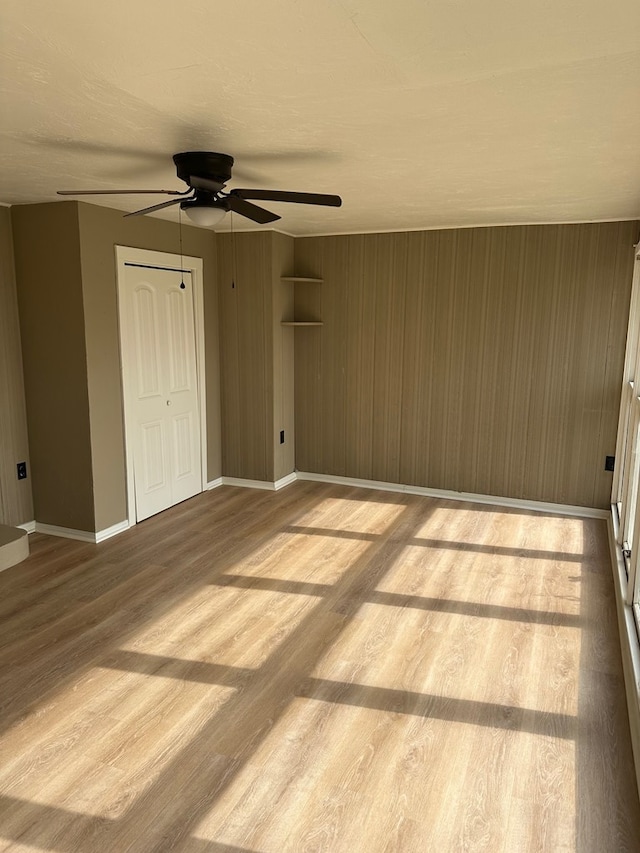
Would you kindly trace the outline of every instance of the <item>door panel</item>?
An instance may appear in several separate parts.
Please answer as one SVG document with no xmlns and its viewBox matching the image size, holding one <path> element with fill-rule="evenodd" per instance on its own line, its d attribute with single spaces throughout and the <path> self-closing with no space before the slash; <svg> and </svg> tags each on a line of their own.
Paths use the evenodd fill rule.
<svg viewBox="0 0 640 853">
<path fill-rule="evenodd" d="M 125 265 L 124 318 L 131 318 L 131 323 L 123 323 L 123 367 L 125 378 L 127 433 L 134 436 L 132 449 L 135 484 L 136 517 L 139 521 L 202 491 L 200 427 L 195 347 L 194 313 L 191 275 L 187 273 L 183 277 L 176 271 Z M 186 287 L 179 287 L 183 279 Z"/>
<path fill-rule="evenodd" d="M 165 488 L 169 485 L 166 476 L 164 461 L 164 455 L 163 424 L 159 421 L 140 424 L 141 454 L 141 463 L 138 468 L 140 485 L 146 495 Z"/>
<path fill-rule="evenodd" d="M 189 316 L 181 291 L 167 293 L 167 308 L 169 343 L 170 389 L 173 392 L 192 390 L 190 384 L 191 378 L 195 379 L 195 371 L 193 367 L 194 351 L 190 333 L 193 327 L 193 318 Z"/>
<path fill-rule="evenodd" d="M 135 345 L 133 349 L 135 356 L 136 370 L 138 382 L 138 398 L 160 395 L 159 358 L 158 323 L 155 292 L 148 286 L 144 285 L 133 286 L 132 302 L 135 322 L 134 329 Z"/>
<path fill-rule="evenodd" d="M 193 449 L 191 444 L 191 440 L 193 433 L 193 427 L 191 413 L 187 412 L 173 419 L 173 435 L 174 465 L 175 475 L 177 479 L 182 479 L 193 474 Z"/>
</svg>

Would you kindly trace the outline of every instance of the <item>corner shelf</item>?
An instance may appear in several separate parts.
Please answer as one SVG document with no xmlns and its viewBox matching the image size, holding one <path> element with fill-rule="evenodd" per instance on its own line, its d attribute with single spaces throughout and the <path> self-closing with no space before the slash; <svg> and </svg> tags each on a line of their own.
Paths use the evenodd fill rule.
<svg viewBox="0 0 640 853">
<path fill-rule="evenodd" d="M 281 282 L 302 283 L 308 283 L 319 284 L 323 283 L 323 279 L 319 278 L 304 276 L 281 276 Z M 322 321 L 296 320 L 282 320 L 280 325 L 285 326 L 300 327 L 321 326 L 323 325 Z"/>
</svg>

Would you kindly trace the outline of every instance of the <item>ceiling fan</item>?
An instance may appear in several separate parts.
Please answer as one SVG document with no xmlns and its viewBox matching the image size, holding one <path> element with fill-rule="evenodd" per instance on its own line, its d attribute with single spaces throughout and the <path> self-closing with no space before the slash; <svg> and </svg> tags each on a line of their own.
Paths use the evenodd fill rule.
<svg viewBox="0 0 640 853">
<path fill-rule="evenodd" d="M 166 201 L 129 213 L 124 216 L 144 215 L 177 204 L 196 225 L 211 226 L 219 222 L 228 211 L 233 211 L 261 225 L 279 220 L 280 216 L 252 203 L 248 199 L 339 207 L 343 203 L 338 195 L 255 189 L 234 189 L 224 193 L 225 184 L 231 179 L 234 160 L 229 154 L 197 151 L 180 153 L 173 155 L 178 177 L 187 184 L 188 190 L 70 190 L 58 191 L 58 195 L 159 194 L 177 196 Z"/>
</svg>

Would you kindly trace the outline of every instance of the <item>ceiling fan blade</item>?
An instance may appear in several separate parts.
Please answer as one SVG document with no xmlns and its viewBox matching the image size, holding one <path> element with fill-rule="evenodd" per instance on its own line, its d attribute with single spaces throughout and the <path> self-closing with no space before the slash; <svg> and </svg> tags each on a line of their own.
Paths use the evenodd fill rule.
<svg viewBox="0 0 640 853">
<path fill-rule="evenodd" d="M 240 189 L 231 190 L 231 195 L 235 195 L 244 199 L 269 200 L 273 201 L 321 205 L 327 206 L 340 207 L 342 203 L 341 197 L 334 195 L 270 190 L 250 189 Z"/>
<path fill-rule="evenodd" d="M 212 179 L 195 176 L 189 176 L 189 185 L 193 188 L 207 191 L 216 194 L 224 188 L 225 184 Z"/>
<path fill-rule="evenodd" d="M 184 199 L 180 198 L 176 198 L 178 199 L 173 199 L 142 209 L 123 215 L 126 217 L 141 215 L 149 213 L 158 210 L 180 203 Z"/>
<path fill-rule="evenodd" d="M 280 219 L 281 217 L 266 210 L 243 199 L 236 195 L 230 195 L 226 197 L 225 202 L 229 209 L 260 224 L 266 224 Z"/>
<path fill-rule="evenodd" d="M 159 194 L 184 196 L 191 192 L 190 188 L 184 191 L 157 189 L 159 190 L 140 189 L 142 190 L 69 190 L 57 191 L 58 195 L 74 196 L 75 195 L 106 195 L 129 194 Z"/>
</svg>

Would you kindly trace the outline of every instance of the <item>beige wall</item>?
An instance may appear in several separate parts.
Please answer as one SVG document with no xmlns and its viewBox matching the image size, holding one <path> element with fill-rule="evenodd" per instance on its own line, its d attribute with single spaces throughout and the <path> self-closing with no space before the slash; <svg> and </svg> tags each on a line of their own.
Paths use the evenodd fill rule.
<svg viewBox="0 0 640 853">
<path fill-rule="evenodd" d="M 633 258 L 638 223 L 513 227 L 296 239 L 296 273 L 325 278 L 314 290 L 297 291 L 298 310 L 320 314 L 325 326 L 296 334 L 296 468 L 303 470 L 437 488 L 605 508 L 609 502 L 612 475 L 604 471 L 605 455 L 614 453 Z"/>
<path fill-rule="evenodd" d="M 103 530 L 125 519 L 127 515 L 123 422 L 118 331 L 115 246 L 120 245 L 179 254 L 179 234 L 177 224 L 152 217 L 123 218 L 121 211 L 79 202 L 79 224 L 86 345 L 96 523 L 96 530 Z M 219 361 L 215 236 L 211 231 L 183 225 L 183 254 L 203 258 L 207 413 L 208 481 L 216 479 L 221 473 Z"/>
<path fill-rule="evenodd" d="M 120 211 L 72 201 L 49 204 L 12 207 L 24 360 L 36 521 L 84 531 L 102 531 L 127 518 L 122 403 L 121 397 L 115 254 L 115 244 L 175 253 L 180 250 L 177 224 L 148 217 L 124 219 Z M 212 232 L 187 226 L 183 228 L 183 253 L 203 258 L 207 385 L 208 479 L 216 479 L 221 472 L 219 365 L 215 241 Z"/>
<path fill-rule="evenodd" d="M 95 523 L 91 465 L 87 373 L 77 204 L 73 202 L 19 206 L 11 208 L 21 330 L 34 508 L 37 522 L 91 532 Z"/>
<path fill-rule="evenodd" d="M 0 207 L 0 524 L 16 525 L 32 521 L 34 517 L 32 498 L 22 360 L 18 313 L 11 220 L 9 208 Z M 27 461 L 29 477 L 25 480 L 17 481 L 16 464 L 22 461 Z"/>
</svg>

